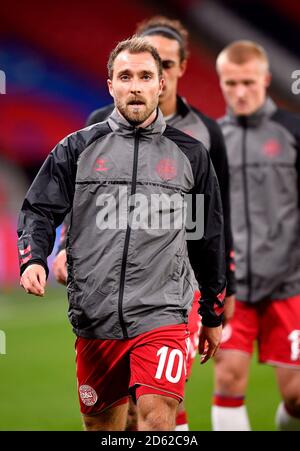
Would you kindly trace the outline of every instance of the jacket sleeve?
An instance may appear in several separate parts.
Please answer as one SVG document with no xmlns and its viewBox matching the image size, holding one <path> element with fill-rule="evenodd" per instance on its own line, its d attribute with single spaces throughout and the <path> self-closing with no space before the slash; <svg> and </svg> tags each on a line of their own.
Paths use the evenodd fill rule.
<svg viewBox="0 0 300 451">
<path fill-rule="evenodd" d="M 227 281 L 226 296 L 229 296 L 235 293 L 236 288 L 235 279 L 235 269 L 232 230 L 231 229 L 230 198 L 230 183 L 228 163 L 225 142 L 221 131 L 218 125 L 215 122 L 214 125 L 209 128 L 211 139 L 210 156 L 217 176 L 220 189 L 223 210 L 224 222 L 225 245 L 226 263 L 226 277 Z"/>
<path fill-rule="evenodd" d="M 202 324 L 209 327 L 214 327 L 218 326 L 222 323 L 224 307 L 224 301 L 226 282 L 226 270 L 224 240 L 224 230 L 222 204 L 218 182 L 214 169 L 207 151 L 202 148 L 201 157 L 201 161 L 195 171 L 196 177 L 193 194 L 204 194 L 204 233 L 202 238 L 198 241 L 192 240 L 188 240 L 188 245 L 189 257 L 200 289 L 201 295 L 199 313 L 202 317 Z M 202 173 L 202 177 L 198 175 Z"/>
<path fill-rule="evenodd" d="M 296 148 L 297 152 L 296 163 L 296 168 L 298 177 L 297 181 L 298 189 L 298 205 L 300 209 L 300 133 L 296 135 Z"/>
<path fill-rule="evenodd" d="M 273 115 L 272 119 L 288 130 L 294 137 L 295 141 L 296 159 L 295 165 L 297 172 L 298 176 L 297 180 L 298 196 L 298 205 L 300 209 L 300 116 L 293 113 L 291 113 L 280 108 L 279 107 Z"/>
<path fill-rule="evenodd" d="M 23 203 L 19 217 L 18 226 L 18 244 L 20 268 L 21 275 L 29 264 L 38 263 L 43 266 L 48 274 L 47 258 L 52 251 L 56 234 L 56 227 L 61 224 L 66 214 L 71 208 L 75 189 L 76 167 L 77 156 L 75 147 L 74 136 L 70 135 L 58 144 L 48 156 L 27 193 Z"/>
</svg>

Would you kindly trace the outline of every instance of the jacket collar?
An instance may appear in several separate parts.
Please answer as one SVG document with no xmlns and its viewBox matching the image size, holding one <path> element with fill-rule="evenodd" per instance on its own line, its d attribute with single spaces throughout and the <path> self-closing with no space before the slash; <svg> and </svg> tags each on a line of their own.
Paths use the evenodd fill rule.
<svg viewBox="0 0 300 451">
<path fill-rule="evenodd" d="M 163 117 L 162 113 L 158 107 L 157 110 L 157 114 L 155 119 L 150 125 L 145 128 L 138 128 L 131 125 L 124 117 L 120 115 L 116 108 L 115 108 L 109 117 L 108 122 L 111 129 L 116 133 L 125 136 L 133 136 L 138 129 L 141 136 L 148 136 L 158 134 L 162 134 L 166 127 L 166 123 Z"/>
<path fill-rule="evenodd" d="M 184 118 L 191 110 L 190 106 L 187 103 L 185 98 L 178 96 L 177 97 L 177 114 Z"/>
<path fill-rule="evenodd" d="M 267 97 L 265 102 L 260 109 L 259 109 L 254 113 L 248 116 L 236 116 L 230 108 L 227 108 L 227 117 L 231 120 L 229 121 L 246 127 L 254 127 L 259 125 L 263 120 L 272 116 L 277 109 L 276 105 L 270 97 Z"/>
</svg>

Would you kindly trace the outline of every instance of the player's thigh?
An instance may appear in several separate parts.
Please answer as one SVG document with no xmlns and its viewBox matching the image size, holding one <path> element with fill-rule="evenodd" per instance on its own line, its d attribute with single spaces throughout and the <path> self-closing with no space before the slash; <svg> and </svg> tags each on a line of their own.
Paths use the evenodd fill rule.
<svg viewBox="0 0 300 451">
<path fill-rule="evenodd" d="M 189 334 L 185 324 L 174 325 L 161 327 L 141 335 L 139 337 L 130 353 L 130 369 L 131 373 L 130 386 L 131 391 L 136 400 L 139 396 L 151 393 L 170 396 L 180 401 L 183 397 L 187 372 L 186 363 L 187 365 L 188 338 Z"/>
<path fill-rule="evenodd" d="M 144 334 L 136 338 L 136 344 L 130 352 L 131 380 L 130 385 L 133 396 L 139 407 L 139 414 L 138 408 L 134 401 L 130 399 L 127 420 L 126 430 L 173 430 L 175 426 L 175 420 L 178 407 L 183 396 L 183 388 L 187 374 L 187 360 L 189 332 L 185 324 L 162 327 Z"/>
<path fill-rule="evenodd" d="M 102 412 L 98 413 L 94 415 L 82 415 L 84 427 L 85 430 L 90 431 L 124 431 L 126 426 L 128 409 L 128 402 L 124 403 L 115 407 L 109 408 Z"/>
<path fill-rule="evenodd" d="M 137 403 L 138 423 L 138 430 L 173 430 L 175 426 L 177 408 L 184 395 L 184 388 L 187 372 L 186 363 L 187 365 L 188 339 L 189 333 L 185 324 L 180 324 L 161 327 L 141 335 L 138 339 L 130 354 L 130 366 L 131 372 L 130 389 Z"/>
</svg>

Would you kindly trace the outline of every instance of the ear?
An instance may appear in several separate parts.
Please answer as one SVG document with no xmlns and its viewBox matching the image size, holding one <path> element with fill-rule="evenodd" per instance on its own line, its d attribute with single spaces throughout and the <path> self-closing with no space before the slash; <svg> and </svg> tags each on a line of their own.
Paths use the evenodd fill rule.
<svg viewBox="0 0 300 451">
<path fill-rule="evenodd" d="M 159 81 L 159 96 L 162 92 L 163 88 L 165 84 L 165 82 L 164 78 L 161 78 Z"/>
<path fill-rule="evenodd" d="M 184 74 L 186 70 L 187 66 L 187 59 L 183 60 L 180 64 L 180 69 L 179 78 L 181 78 Z"/>
<path fill-rule="evenodd" d="M 265 87 L 268 88 L 270 86 L 272 78 L 272 76 L 270 72 L 268 72 L 265 77 Z"/>
<path fill-rule="evenodd" d="M 112 83 L 113 82 L 109 79 L 107 79 L 107 83 L 110 95 L 114 98 Z"/>
</svg>

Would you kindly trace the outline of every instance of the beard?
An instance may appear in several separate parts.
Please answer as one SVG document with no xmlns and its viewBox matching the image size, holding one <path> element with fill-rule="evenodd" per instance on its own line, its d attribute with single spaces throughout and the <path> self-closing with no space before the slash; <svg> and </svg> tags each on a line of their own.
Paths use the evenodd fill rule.
<svg viewBox="0 0 300 451">
<path fill-rule="evenodd" d="M 119 99 L 115 99 L 115 104 L 117 108 L 126 120 L 133 126 L 137 126 L 145 122 L 157 107 L 158 105 L 158 99 L 155 98 L 150 100 L 148 103 L 144 98 L 140 97 L 133 97 L 125 102 L 120 101 Z"/>
</svg>

